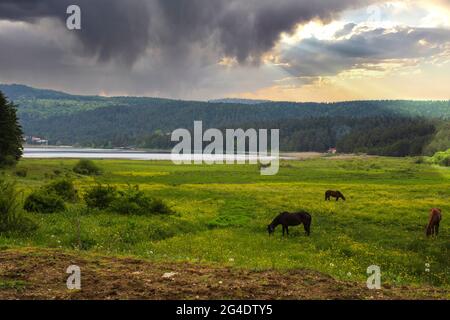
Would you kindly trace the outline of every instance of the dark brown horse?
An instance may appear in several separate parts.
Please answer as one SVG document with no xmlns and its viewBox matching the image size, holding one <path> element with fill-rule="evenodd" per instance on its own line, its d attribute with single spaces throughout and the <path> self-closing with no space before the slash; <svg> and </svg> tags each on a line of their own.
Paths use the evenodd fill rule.
<svg viewBox="0 0 450 320">
<path fill-rule="evenodd" d="M 441 209 L 437 208 L 433 208 L 430 212 L 430 217 L 429 222 L 426 228 L 426 233 L 427 237 L 432 236 L 437 236 L 439 231 L 439 226 L 440 222 L 442 219 L 442 213 Z"/>
<path fill-rule="evenodd" d="M 309 236 L 310 234 L 310 228 L 312 219 L 310 214 L 304 211 L 293 213 L 283 212 L 278 215 L 268 227 L 269 236 L 274 232 L 276 227 L 281 224 L 283 228 L 283 237 L 285 234 L 289 235 L 289 231 L 288 226 L 297 226 L 303 224 L 306 235 Z"/>
<path fill-rule="evenodd" d="M 335 198 L 337 202 L 340 198 L 341 199 L 345 201 L 346 199 L 343 194 L 339 191 L 335 191 L 329 190 L 325 192 L 325 200 L 328 201 L 329 201 L 331 197 Z"/>
</svg>

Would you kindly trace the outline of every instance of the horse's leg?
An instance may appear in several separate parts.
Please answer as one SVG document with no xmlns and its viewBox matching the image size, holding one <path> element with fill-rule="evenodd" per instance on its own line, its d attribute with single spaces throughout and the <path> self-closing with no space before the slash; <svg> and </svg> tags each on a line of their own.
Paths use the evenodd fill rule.
<svg viewBox="0 0 450 320">
<path fill-rule="evenodd" d="M 429 237 L 432 235 L 433 230 L 431 225 L 429 225 L 431 224 L 427 225 L 426 230 L 426 236 Z"/>
<path fill-rule="evenodd" d="M 435 235 L 438 236 L 439 230 L 439 221 L 435 226 Z"/>
<path fill-rule="evenodd" d="M 285 226 L 284 225 L 282 226 L 283 238 L 285 235 Z"/>
<path fill-rule="evenodd" d="M 286 226 L 286 231 L 288 237 L 289 235 L 289 231 L 288 226 Z"/>
</svg>

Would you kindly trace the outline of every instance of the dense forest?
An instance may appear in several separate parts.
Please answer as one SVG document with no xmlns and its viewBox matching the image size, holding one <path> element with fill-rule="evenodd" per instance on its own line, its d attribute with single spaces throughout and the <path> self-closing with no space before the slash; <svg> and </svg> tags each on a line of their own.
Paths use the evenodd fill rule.
<svg viewBox="0 0 450 320">
<path fill-rule="evenodd" d="M 167 149 L 171 147 L 170 132 L 178 128 L 191 129 L 195 120 L 202 120 L 204 128 L 280 128 L 282 151 L 325 151 L 331 147 L 338 147 L 339 152 L 359 152 L 399 156 L 406 155 L 429 154 L 450 148 L 450 101 L 360 101 L 333 103 L 301 103 L 256 101 L 252 103 L 246 100 L 228 99 L 209 102 L 187 101 L 139 97 L 119 97 L 79 96 L 48 90 L 41 90 L 19 85 L 0 85 L 0 89 L 19 106 L 18 113 L 25 134 L 48 139 L 51 144 L 75 145 L 97 147 L 141 147 L 157 149 Z"/>
<path fill-rule="evenodd" d="M 284 151 L 314 151 L 323 152 L 335 146 L 338 151 L 344 153 L 362 153 L 395 156 L 420 155 L 428 152 L 433 153 L 431 149 L 427 150 L 440 128 L 441 121 L 421 118 L 378 116 L 379 117 L 356 118 L 342 117 L 330 118 L 330 117 L 280 121 L 270 123 L 249 125 L 248 127 L 257 127 L 282 128 L 280 132 L 280 143 Z"/>
</svg>

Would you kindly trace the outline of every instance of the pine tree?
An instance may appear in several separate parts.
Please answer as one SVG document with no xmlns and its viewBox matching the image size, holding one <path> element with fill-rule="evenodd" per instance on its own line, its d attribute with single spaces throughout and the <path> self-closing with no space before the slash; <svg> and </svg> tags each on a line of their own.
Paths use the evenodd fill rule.
<svg viewBox="0 0 450 320">
<path fill-rule="evenodd" d="M 23 149 L 22 144 L 22 137 L 23 133 L 16 114 L 17 108 L 12 102 L 8 101 L 2 92 L 0 92 L 0 166 L 13 165 L 21 158 Z"/>
</svg>

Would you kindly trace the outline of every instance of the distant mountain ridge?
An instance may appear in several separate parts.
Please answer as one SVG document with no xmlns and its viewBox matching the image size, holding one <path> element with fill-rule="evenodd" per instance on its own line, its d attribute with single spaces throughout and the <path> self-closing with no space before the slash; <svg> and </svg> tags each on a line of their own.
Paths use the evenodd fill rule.
<svg viewBox="0 0 450 320">
<path fill-rule="evenodd" d="M 0 84 L 0 90 L 8 96 L 10 100 L 27 99 L 67 99 L 73 97 L 81 97 L 93 99 L 102 98 L 108 99 L 108 97 L 103 97 L 96 95 L 77 95 L 49 89 L 39 89 L 24 85 L 18 84 Z M 269 100 L 243 99 L 239 98 L 224 98 L 222 99 L 208 100 L 209 103 L 219 103 L 242 104 L 246 104 L 250 105 L 266 103 L 273 102 Z M 139 98 L 146 99 L 146 97 L 131 97 L 134 98 Z M 119 96 L 114 97 L 109 98 L 118 98 Z"/>
<path fill-rule="evenodd" d="M 25 85 L 15 84 L 4 85 L 6 84 L 0 84 L 0 89 L 10 100 L 27 99 L 62 99 L 71 97 L 72 95 L 58 91 L 45 89 L 37 89 Z"/>
</svg>

